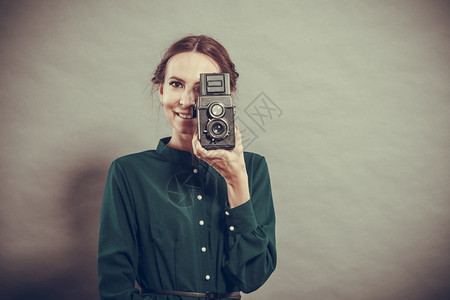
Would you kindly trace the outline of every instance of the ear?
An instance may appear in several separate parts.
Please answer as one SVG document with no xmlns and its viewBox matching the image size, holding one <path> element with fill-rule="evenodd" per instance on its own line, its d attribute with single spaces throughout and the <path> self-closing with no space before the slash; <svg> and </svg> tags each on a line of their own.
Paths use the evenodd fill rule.
<svg viewBox="0 0 450 300">
<path fill-rule="evenodd" d="M 163 104 L 162 102 L 163 90 L 163 84 L 160 83 L 158 86 L 158 91 L 160 103 Z"/>
</svg>

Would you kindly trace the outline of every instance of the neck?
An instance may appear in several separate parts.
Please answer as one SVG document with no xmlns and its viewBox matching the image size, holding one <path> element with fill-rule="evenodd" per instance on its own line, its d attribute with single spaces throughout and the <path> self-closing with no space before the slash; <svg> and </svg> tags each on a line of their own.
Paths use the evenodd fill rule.
<svg viewBox="0 0 450 300">
<path fill-rule="evenodd" d="M 192 153 L 193 153 L 192 146 L 192 141 L 193 135 L 191 134 L 181 134 L 177 133 L 179 134 L 173 134 L 170 140 L 167 145 L 173 148 L 180 150 L 186 151 Z"/>
</svg>

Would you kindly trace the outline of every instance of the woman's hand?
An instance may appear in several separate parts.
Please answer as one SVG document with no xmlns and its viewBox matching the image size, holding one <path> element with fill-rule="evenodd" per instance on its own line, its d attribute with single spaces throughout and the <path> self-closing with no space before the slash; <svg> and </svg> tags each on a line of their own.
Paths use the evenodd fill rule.
<svg viewBox="0 0 450 300">
<path fill-rule="evenodd" d="M 238 206 L 244 203 L 250 199 L 248 184 L 248 180 L 244 158 L 244 153 L 241 135 L 236 124 L 235 127 L 235 148 L 230 150 L 223 149 L 207 150 L 202 147 L 198 138 L 198 134 L 195 133 L 192 140 L 192 147 L 194 155 L 206 162 L 215 169 L 223 176 L 227 183 L 228 195 L 228 199 L 230 208 Z"/>
</svg>

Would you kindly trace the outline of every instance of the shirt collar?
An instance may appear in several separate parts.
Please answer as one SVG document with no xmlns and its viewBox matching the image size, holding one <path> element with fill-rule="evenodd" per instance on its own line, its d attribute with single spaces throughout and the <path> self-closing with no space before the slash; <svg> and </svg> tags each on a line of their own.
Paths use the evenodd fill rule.
<svg viewBox="0 0 450 300">
<path fill-rule="evenodd" d="M 173 148 L 167 145 L 171 137 L 161 138 L 156 149 L 156 153 L 164 159 L 168 161 L 190 166 L 198 164 L 200 160 L 189 152 Z"/>
</svg>

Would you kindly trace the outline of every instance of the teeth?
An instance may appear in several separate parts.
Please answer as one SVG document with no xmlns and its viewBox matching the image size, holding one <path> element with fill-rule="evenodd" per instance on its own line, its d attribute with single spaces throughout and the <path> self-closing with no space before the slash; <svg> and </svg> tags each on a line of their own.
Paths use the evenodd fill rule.
<svg viewBox="0 0 450 300">
<path fill-rule="evenodd" d="M 192 119 L 192 115 L 186 115 L 179 113 L 177 114 L 184 119 Z"/>
</svg>

